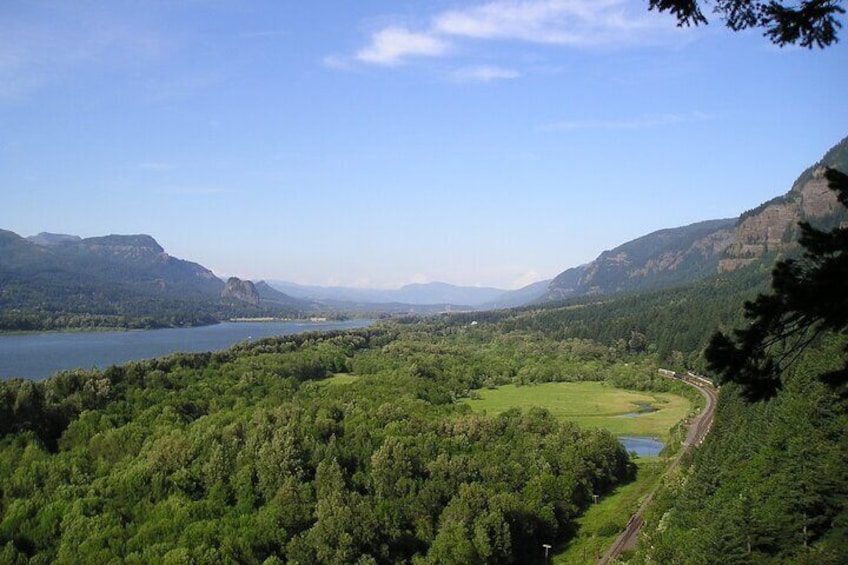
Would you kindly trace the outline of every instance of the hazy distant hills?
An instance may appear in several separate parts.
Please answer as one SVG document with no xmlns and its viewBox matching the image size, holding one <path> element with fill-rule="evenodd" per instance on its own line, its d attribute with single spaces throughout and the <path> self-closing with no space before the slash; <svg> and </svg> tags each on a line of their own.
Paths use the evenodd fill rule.
<svg viewBox="0 0 848 565">
<path fill-rule="evenodd" d="M 285 293 L 295 297 L 322 300 L 342 301 L 361 304 L 387 304 L 391 303 L 411 305 L 451 305 L 469 308 L 476 307 L 494 300 L 508 292 L 498 288 L 461 286 L 438 282 L 409 284 L 398 289 L 366 289 L 343 287 L 327 287 L 302 285 L 284 281 L 268 281 L 272 286 Z"/>
<path fill-rule="evenodd" d="M 150 235 L 111 235 L 84 239 L 74 235 L 43 233 L 26 239 L 10 231 L 0 230 L 0 329 L 49 329 L 55 327 L 92 327 L 108 325 L 139 327 L 208 323 L 234 316 L 283 316 L 312 315 L 317 312 L 418 313 L 515 307 L 537 302 L 583 296 L 672 287 L 760 262 L 768 263 L 797 249 L 797 222 L 804 220 L 826 229 L 848 221 L 848 217 L 822 176 L 825 164 L 848 172 L 848 137 L 825 154 L 821 161 L 803 172 L 788 192 L 732 219 L 709 220 L 685 226 L 657 231 L 603 252 L 592 262 L 565 270 L 551 281 L 544 281 L 513 291 L 487 287 L 458 286 L 445 283 L 412 284 L 392 290 L 307 286 L 282 281 L 254 282 L 233 278 L 224 282 L 200 264 L 172 257 Z"/>
</svg>

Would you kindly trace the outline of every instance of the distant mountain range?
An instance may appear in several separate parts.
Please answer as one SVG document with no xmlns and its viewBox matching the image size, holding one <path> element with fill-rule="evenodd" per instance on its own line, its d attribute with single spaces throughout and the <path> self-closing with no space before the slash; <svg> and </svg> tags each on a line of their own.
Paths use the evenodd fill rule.
<svg viewBox="0 0 848 565">
<path fill-rule="evenodd" d="M 271 286 L 289 295 L 305 299 L 341 302 L 363 305 L 390 304 L 400 304 L 412 306 L 451 306 L 461 309 L 473 309 L 501 304 L 505 307 L 515 305 L 520 305 L 543 295 L 548 282 L 538 283 L 517 291 L 510 291 L 489 287 L 461 286 L 440 282 L 410 284 L 397 289 L 367 289 L 344 287 L 329 287 L 302 285 L 285 281 L 268 281 Z"/>
<path fill-rule="evenodd" d="M 150 235 L 111 235 L 84 239 L 74 235 L 43 233 L 26 239 L 10 231 L 0 230 L 0 329 L 40 329 L 107 326 L 150 327 L 209 323 L 235 316 L 300 316 L 331 312 L 416 313 L 517 307 L 530 303 L 676 286 L 761 261 L 766 264 L 797 249 L 797 222 L 803 219 L 825 229 L 848 221 L 845 212 L 821 175 L 825 165 L 848 171 L 848 137 L 825 154 L 821 161 L 803 172 L 788 192 L 732 219 L 709 220 L 682 227 L 660 230 L 601 253 L 595 261 L 565 270 L 550 281 L 543 281 L 512 291 L 486 287 L 457 286 L 445 283 L 412 284 L 392 290 L 305 286 L 283 281 L 253 282 L 232 278 L 225 282 L 199 264 L 172 257 Z"/>
</svg>

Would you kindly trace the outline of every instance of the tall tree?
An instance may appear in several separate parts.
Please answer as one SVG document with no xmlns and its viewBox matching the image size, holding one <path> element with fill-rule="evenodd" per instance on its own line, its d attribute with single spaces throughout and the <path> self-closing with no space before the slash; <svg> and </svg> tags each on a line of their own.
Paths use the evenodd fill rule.
<svg viewBox="0 0 848 565">
<path fill-rule="evenodd" d="M 735 31 L 751 28 L 762 28 L 766 37 L 774 43 L 781 46 L 796 44 L 809 48 L 816 47 L 823 48 L 838 41 L 837 31 L 843 26 L 837 17 L 845 13 L 841 0 L 804 0 L 799 3 L 771 0 L 767 1 L 749 0 L 714 0 L 713 11 L 721 16 L 727 26 Z M 673 14 L 681 26 L 699 25 L 709 23 L 701 8 L 706 2 L 695 0 L 650 0 L 649 9 Z"/>
<path fill-rule="evenodd" d="M 731 337 L 720 332 L 713 335 L 705 354 L 711 369 L 721 374 L 724 380 L 741 383 L 748 399 L 757 400 L 772 397 L 781 386 L 781 374 L 818 336 L 828 332 L 848 334 L 848 295 L 845 284 L 848 279 L 848 227 L 838 227 L 826 232 L 813 228 L 808 222 L 800 222 L 801 235 L 799 241 L 805 252 L 799 260 L 789 259 L 777 263 L 772 274 L 772 293 L 759 295 L 754 301 L 745 303 L 745 317 L 751 321 L 748 327 L 734 330 Z M 848 175 L 829 167 L 824 174 L 842 205 L 848 207 Z M 848 385 L 848 345 L 842 367 L 819 376 L 824 382 L 843 393 Z"/>
</svg>

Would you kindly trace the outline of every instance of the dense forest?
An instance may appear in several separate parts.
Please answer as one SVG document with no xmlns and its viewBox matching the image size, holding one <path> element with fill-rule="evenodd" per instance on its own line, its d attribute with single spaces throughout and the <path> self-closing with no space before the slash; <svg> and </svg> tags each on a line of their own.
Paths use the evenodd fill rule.
<svg viewBox="0 0 848 565">
<path fill-rule="evenodd" d="M 479 388 L 505 383 L 526 384 L 556 380 L 608 380 L 618 385 L 684 392 L 685 386 L 656 376 L 655 358 L 637 351 L 580 339 L 558 340 L 540 333 L 441 319 L 428 322 L 413 320 L 342 333 L 310 334 L 269 339 L 212 354 L 179 355 L 97 371 L 60 373 L 42 382 L 8 381 L 0 388 L 0 486 L 0 560 L 4 563 L 276 563 L 518 563 L 536 560 L 542 543 L 559 543 L 574 534 L 575 521 L 592 497 L 631 479 L 635 469 L 622 445 L 608 433 L 557 421 L 546 410 L 511 411 L 492 417 L 472 413 L 460 400 Z"/>
<path fill-rule="evenodd" d="M 594 494 L 607 492 L 632 478 L 636 468 L 612 435 L 558 421 L 544 410 L 510 411 L 494 417 L 475 414 L 461 401 L 478 389 L 510 383 L 528 387 L 541 382 L 599 380 L 621 387 L 698 394 L 683 385 L 657 376 L 658 366 L 696 367 L 711 330 L 741 323 L 741 301 L 766 285 L 767 275 L 752 268 L 671 290 L 497 312 L 404 318 L 359 330 L 271 338 L 217 353 L 183 354 L 96 371 L 62 372 L 42 382 L 11 380 L 0 386 L 0 563 L 126 562 L 131 563 L 524 563 L 538 559 L 541 543 L 562 544 L 575 534 L 576 521 Z M 785 389 L 770 402 L 751 406 L 731 384 L 723 387 L 715 428 L 703 448 L 664 486 L 647 521 L 641 552 L 629 558 L 644 563 L 711 563 L 728 554 L 732 562 L 840 563 L 846 542 L 846 422 L 844 402 L 811 376 L 839 361 L 841 341 L 832 339 L 819 342 L 794 369 Z"/>
<path fill-rule="evenodd" d="M 834 564 L 845 563 L 848 552 L 848 474 L 845 467 L 848 460 L 848 422 L 844 401 L 812 376 L 833 367 L 841 345 L 832 341 L 809 353 L 793 370 L 784 390 L 771 401 L 753 404 L 746 401 L 735 384 L 724 386 L 713 430 L 684 471 L 669 478 L 651 508 L 635 563 L 783 563 Z"/>
<path fill-rule="evenodd" d="M 703 368 L 701 354 L 713 329 L 741 324 L 742 302 L 768 286 L 764 268 L 749 268 L 674 289 L 495 312 L 402 318 L 358 330 L 271 338 L 217 353 L 178 355 L 96 371 L 63 372 L 41 382 L 13 380 L 0 385 L 0 563 L 528 563 L 539 559 L 541 543 L 563 544 L 575 534 L 577 520 L 593 495 L 608 492 L 633 478 L 636 469 L 614 436 L 556 420 L 546 410 L 510 411 L 493 417 L 473 413 L 463 401 L 477 390 L 509 383 L 524 386 L 553 381 L 606 381 L 615 386 L 698 395 L 686 386 L 657 376 L 657 367 Z M 830 336 L 817 341 L 786 378 L 786 387 L 766 403 L 750 404 L 733 384 L 723 386 L 715 427 L 704 446 L 664 484 L 649 515 L 639 552 L 626 558 L 638 563 L 786 562 L 839 563 L 845 558 L 848 442 L 844 400 L 813 377 L 840 362 L 844 340 Z"/>
<path fill-rule="evenodd" d="M 798 227 L 803 254 L 779 260 L 773 269 L 771 290 L 744 304 L 745 324 L 729 332 L 715 332 L 705 352 L 706 361 L 725 383 L 713 433 L 682 476 L 670 478 L 653 508 L 637 560 L 646 563 L 713 563 L 720 554 L 724 563 L 845 563 L 848 558 L 848 385 L 848 305 L 843 288 L 848 272 L 848 224 L 819 228 L 802 221 Z M 829 168 L 824 174 L 843 206 L 848 207 L 848 175 Z"/>
<path fill-rule="evenodd" d="M 637 551 L 622 558 L 631 563 L 844 563 L 848 557 L 848 394 L 845 386 L 848 318 L 841 286 L 848 263 L 843 255 L 848 229 L 839 226 L 827 233 L 803 228 L 802 249 L 780 261 L 771 273 L 768 260 L 677 288 L 571 300 L 510 310 L 392 319 L 365 329 L 271 338 L 215 353 L 183 354 L 99 370 L 63 372 L 41 382 L 14 380 L 0 383 L 0 563 L 377 563 L 444 564 L 540 562 L 542 543 L 562 547 L 576 535 L 578 520 L 595 494 L 606 494 L 635 477 L 636 466 L 613 435 L 560 421 L 544 409 L 510 410 L 495 416 L 474 413 L 463 400 L 500 385 L 532 386 L 546 382 L 603 381 L 615 387 L 674 392 L 694 399 L 699 394 L 682 383 L 658 376 L 657 368 L 708 371 L 717 335 L 729 334 L 725 346 L 764 330 L 768 346 L 793 353 L 770 394 L 754 400 L 735 374 L 713 374 L 722 385 L 714 426 L 705 443 L 664 479 L 647 516 Z M 816 329 L 795 351 L 777 323 Z M 752 324 L 752 312 L 769 315 Z M 814 294 L 803 290 L 819 278 Z M 814 310 L 812 319 L 797 306 Z"/>
</svg>

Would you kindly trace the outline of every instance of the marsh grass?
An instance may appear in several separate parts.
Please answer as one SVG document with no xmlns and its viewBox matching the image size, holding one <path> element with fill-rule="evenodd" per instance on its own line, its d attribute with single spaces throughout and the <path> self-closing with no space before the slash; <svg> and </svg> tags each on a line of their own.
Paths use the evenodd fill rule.
<svg viewBox="0 0 848 565">
<path fill-rule="evenodd" d="M 477 391 L 479 398 L 465 400 L 474 411 L 495 415 L 514 407 L 525 409 L 536 407 L 547 408 L 556 418 L 576 422 L 582 426 L 607 429 L 615 435 L 649 436 L 665 441 L 669 438 L 669 432 L 672 427 L 687 416 L 692 408 L 691 402 L 683 397 L 668 393 L 643 392 L 616 388 L 604 382 L 570 382 L 520 386 L 506 385 L 493 389 L 482 389 Z M 656 409 L 652 412 L 641 412 L 647 404 Z"/>
</svg>

